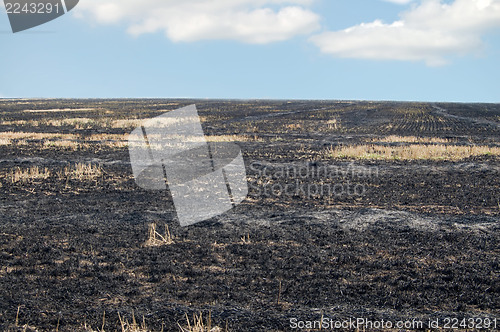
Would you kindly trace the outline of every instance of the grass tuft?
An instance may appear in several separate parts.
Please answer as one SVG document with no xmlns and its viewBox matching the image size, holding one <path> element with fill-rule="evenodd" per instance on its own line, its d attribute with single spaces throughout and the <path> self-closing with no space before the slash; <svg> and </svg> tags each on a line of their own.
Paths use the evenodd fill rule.
<svg viewBox="0 0 500 332">
<path fill-rule="evenodd" d="M 74 180 L 84 181 L 85 180 L 95 180 L 103 175 L 103 170 L 100 165 L 83 163 L 78 163 L 70 167 L 66 167 L 58 173 L 59 178 L 64 178 Z"/>
<path fill-rule="evenodd" d="M 119 319 L 121 326 L 122 332 L 147 332 L 151 331 L 146 326 L 144 315 L 141 324 L 138 324 L 136 320 L 135 316 L 132 312 L 132 322 L 130 322 L 126 319 L 123 319 L 119 313 L 118 314 Z"/>
<path fill-rule="evenodd" d="M 249 234 L 247 234 L 241 237 L 241 242 L 244 244 L 250 244 L 251 242 Z"/>
<path fill-rule="evenodd" d="M 17 183 L 19 182 L 24 183 L 36 180 L 43 180 L 48 179 L 51 175 L 51 171 L 47 168 L 41 168 L 37 166 L 32 166 L 26 169 L 22 169 L 18 167 L 7 174 L 7 178 L 12 183 Z"/>
<path fill-rule="evenodd" d="M 11 143 L 11 139 L 7 138 L 0 138 L 0 146 L 5 145 L 10 145 Z"/>
<path fill-rule="evenodd" d="M 174 238 L 171 234 L 167 224 L 165 224 L 164 234 L 160 234 L 157 230 L 157 224 L 155 223 L 151 223 L 148 228 L 148 238 L 146 242 L 146 246 L 157 246 L 173 244 L 174 242 Z"/>
<path fill-rule="evenodd" d="M 186 322 L 187 326 L 181 326 L 178 322 L 178 326 L 181 332 L 229 332 L 228 327 L 226 321 L 226 327 L 223 329 L 217 326 L 212 327 L 211 312 L 209 312 L 208 317 L 205 323 L 202 313 L 198 315 L 193 315 L 192 323 L 187 314 L 186 315 Z"/>
</svg>

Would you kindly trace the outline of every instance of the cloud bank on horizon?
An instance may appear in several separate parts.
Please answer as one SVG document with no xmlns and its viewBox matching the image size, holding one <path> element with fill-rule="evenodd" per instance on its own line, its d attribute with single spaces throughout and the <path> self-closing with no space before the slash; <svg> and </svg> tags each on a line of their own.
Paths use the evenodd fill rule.
<svg viewBox="0 0 500 332">
<path fill-rule="evenodd" d="M 181 2 L 174 0 L 144 0 L 140 2 L 133 0 L 88 0 L 80 3 L 76 16 L 86 19 L 90 19 L 98 24 L 112 24 L 125 23 L 129 34 L 136 36 L 149 33 L 164 32 L 169 39 L 175 42 L 194 42 L 204 40 L 231 40 L 252 44 L 265 44 L 288 40 L 300 35 L 309 37 L 309 41 L 319 48 L 322 53 L 341 58 L 377 60 L 423 61 L 430 66 L 438 66 L 448 64 L 450 57 L 479 54 L 484 47 L 483 35 L 500 27 L 500 0 L 454 0 L 446 2 L 442 0 L 382 0 L 406 7 L 395 22 L 387 23 L 379 19 L 334 31 L 321 31 L 321 16 L 312 10 L 313 0 L 185 0 Z"/>
</svg>

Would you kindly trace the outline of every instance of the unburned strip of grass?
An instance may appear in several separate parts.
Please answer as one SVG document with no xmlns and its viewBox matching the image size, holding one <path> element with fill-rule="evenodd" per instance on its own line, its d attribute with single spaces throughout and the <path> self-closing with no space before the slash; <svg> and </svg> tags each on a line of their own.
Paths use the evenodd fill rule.
<svg viewBox="0 0 500 332">
<path fill-rule="evenodd" d="M 328 158 L 353 159 L 371 159 L 394 160 L 450 160 L 455 161 L 477 156 L 489 155 L 500 156 L 500 147 L 491 147 L 483 145 L 477 146 L 468 146 L 437 144 L 411 144 L 399 146 L 387 146 L 371 144 L 361 144 L 359 145 L 354 145 L 334 147 L 327 148 L 324 152 L 324 156 Z"/>
<path fill-rule="evenodd" d="M 128 146 L 128 134 L 96 134 L 88 136 L 84 136 L 72 134 L 48 133 L 24 132 L 0 132 L 0 145 L 8 145 L 19 146 L 36 145 L 41 144 L 43 150 L 52 149 L 67 149 L 74 150 L 87 148 L 93 144 L 98 144 L 110 148 L 122 148 Z"/>
<path fill-rule="evenodd" d="M 60 179 L 67 179 L 83 181 L 94 180 L 102 176 L 103 172 L 102 167 L 99 165 L 82 163 L 78 163 L 73 165 L 65 167 L 56 171 L 50 169 L 46 167 L 34 166 L 27 168 L 23 168 L 17 167 L 0 176 L 5 178 L 9 183 L 26 183 L 35 182 L 38 180 L 45 180 L 53 176 L 55 176 Z"/>
</svg>

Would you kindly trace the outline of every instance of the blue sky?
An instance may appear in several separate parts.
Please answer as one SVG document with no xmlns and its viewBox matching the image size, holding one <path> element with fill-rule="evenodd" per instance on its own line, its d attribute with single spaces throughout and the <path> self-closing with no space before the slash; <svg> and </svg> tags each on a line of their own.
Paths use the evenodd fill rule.
<svg viewBox="0 0 500 332">
<path fill-rule="evenodd" d="M 0 13 L 1 66 L 0 97 L 136 98 L 145 97 L 227 98 L 244 99 L 330 99 L 487 102 L 500 102 L 500 0 L 209 0 L 80 0 L 79 5 L 72 11 L 56 20 L 30 30 L 13 34 L 3 7 Z"/>
</svg>

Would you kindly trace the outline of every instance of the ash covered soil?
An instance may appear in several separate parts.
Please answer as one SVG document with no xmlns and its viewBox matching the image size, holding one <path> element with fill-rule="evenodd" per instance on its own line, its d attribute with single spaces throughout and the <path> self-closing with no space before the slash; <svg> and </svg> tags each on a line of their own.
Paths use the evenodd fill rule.
<svg viewBox="0 0 500 332">
<path fill-rule="evenodd" d="M 367 143 L 389 147 L 410 144 L 391 137 L 427 137 L 421 148 L 430 149 L 439 142 L 453 146 L 500 146 L 500 104 L 443 104 L 370 102 L 143 100 L 0 100 L 0 330 L 12 330 L 121 330 L 119 316 L 131 321 L 133 315 L 153 330 L 178 331 L 193 314 L 211 315 L 212 324 L 234 331 L 290 331 L 290 319 L 309 321 L 324 318 L 341 321 L 357 318 L 392 321 L 475 318 L 479 321 L 500 319 L 500 157 L 489 153 L 457 159 L 392 159 L 332 157 L 328 149 Z M 180 227 L 169 193 L 143 190 L 134 183 L 126 140 L 138 121 L 195 103 L 206 135 L 216 141 L 235 141 L 241 148 L 247 169 L 250 194 L 240 205 L 218 217 L 187 227 Z M 174 240 L 161 246 L 148 244 L 149 228 L 153 222 L 162 235 L 166 225 Z M 79 164 L 94 165 L 99 172 L 78 176 L 68 171 Z M 26 179 L 15 178 L 15 173 L 36 167 L 39 173 L 27 173 Z M 334 193 L 321 191 L 317 188 L 336 188 Z"/>
</svg>

